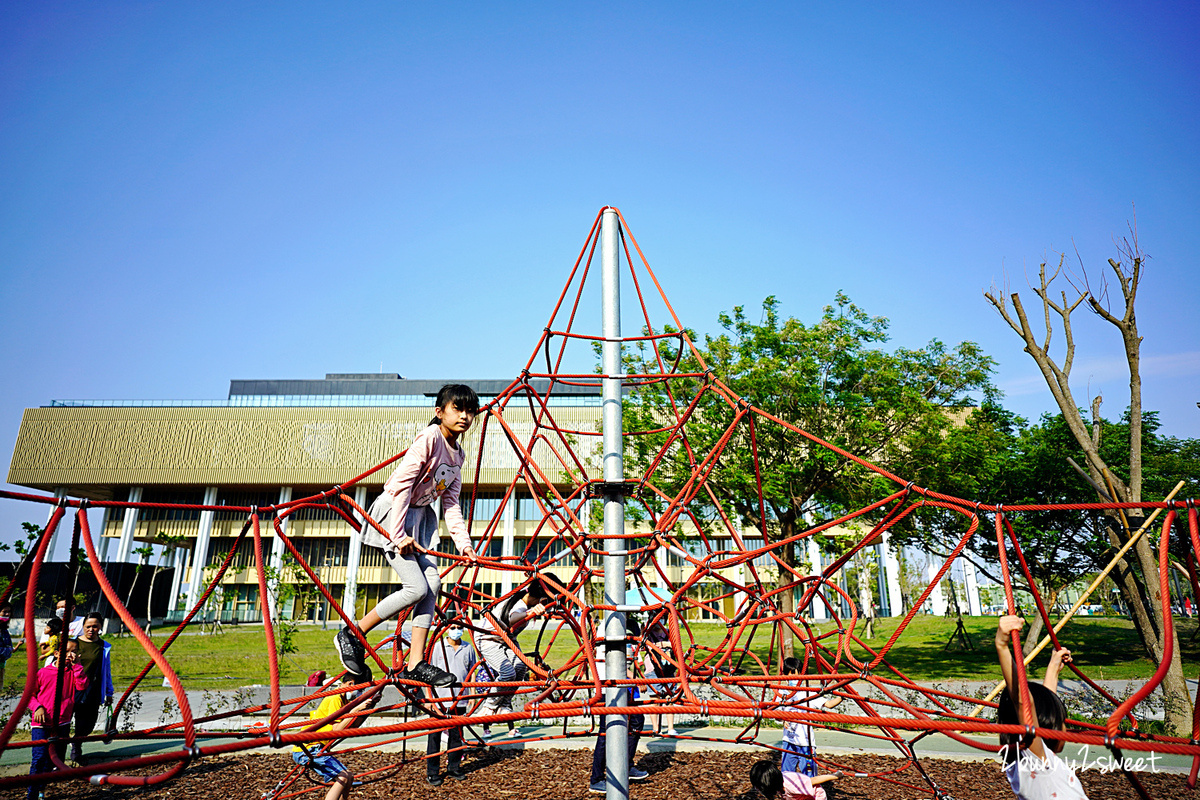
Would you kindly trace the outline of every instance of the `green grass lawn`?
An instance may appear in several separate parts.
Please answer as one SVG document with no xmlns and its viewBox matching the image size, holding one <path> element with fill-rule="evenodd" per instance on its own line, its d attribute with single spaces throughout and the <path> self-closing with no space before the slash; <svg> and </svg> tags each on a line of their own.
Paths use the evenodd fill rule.
<svg viewBox="0 0 1200 800">
<path fill-rule="evenodd" d="M 972 651 L 943 647 L 955 625 L 951 618 L 917 616 L 890 651 L 887 660 L 911 678 L 923 682 L 955 680 L 1000 680 L 992 644 L 996 617 L 963 618 L 976 648 Z M 270 682 L 263 629 L 255 627 L 232 627 L 217 635 L 198 634 L 179 637 L 168 652 L 168 659 L 189 689 L 229 688 Z M 1144 654 L 1132 624 L 1122 617 L 1080 617 L 1070 622 L 1061 639 L 1075 654 L 1076 663 L 1090 676 L 1097 679 L 1145 678 L 1152 674 L 1156 666 Z M 331 642 L 335 630 L 306 625 L 299 628 L 294 638 L 299 651 L 281 659 L 283 683 L 303 683 L 310 672 L 321 668 L 331 673 L 341 670 Z M 134 638 L 112 639 L 114 683 L 122 690 L 148 660 Z M 1193 674 L 1200 659 L 1200 644 L 1190 640 L 1197 628 L 1196 620 L 1177 620 L 1186 674 Z M 723 625 L 695 624 L 691 628 L 700 647 L 717 647 L 727 633 Z M 573 638 L 561 634 L 549 654 L 549 663 L 560 667 L 576 648 Z M 875 638 L 867 641 L 873 647 L 881 647 L 899 624 L 898 617 L 878 621 Z M 23 682 L 18 659 L 9 663 L 8 680 L 19 692 Z M 155 668 L 141 685 L 145 691 L 160 688 L 163 676 Z M 754 637 L 751 648 L 765 661 L 766 631 Z M 534 648 L 536 632 L 525 632 L 521 643 L 528 649 Z M 1048 657 L 1045 653 L 1034 663 L 1039 675 Z M 154 633 L 154 642 L 162 643 L 165 634 Z M 382 632 L 370 636 L 374 643 L 385 637 Z M 856 648 L 855 656 L 863 660 L 868 654 Z M 390 652 L 383 659 L 390 663 Z M 829 624 L 819 628 L 828 632 Z"/>
</svg>

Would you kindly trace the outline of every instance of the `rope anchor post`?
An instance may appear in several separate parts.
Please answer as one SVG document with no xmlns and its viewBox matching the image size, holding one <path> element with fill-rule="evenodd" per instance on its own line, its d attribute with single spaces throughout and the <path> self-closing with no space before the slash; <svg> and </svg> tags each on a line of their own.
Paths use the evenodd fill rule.
<svg viewBox="0 0 1200 800">
<path fill-rule="evenodd" d="M 603 334 L 602 355 L 604 372 L 602 398 L 603 452 L 603 510 L 605 603 L 615 608 L 625 603 L 625 568 L 624 513 L 625 493 L 623 459 L 622 357 L 620 307 L 619 250 L 620 224 L 617 209 L 608 206 L 602 215 L 602 310 Z M 625 612 L 614 610 L 605 613 L 604 638 L 604 668 L 608 684 L 605 689 L 605 704 L 611 708 L 629 705 L 629 693 L 621 686 L 628 678 L 625 644 L 626 634 Z M 613 714 L 605 717 L 606 775 L 606 800 L 627 800 L 629 795 L 628 768 L 628 715 Z"/>
</svg>

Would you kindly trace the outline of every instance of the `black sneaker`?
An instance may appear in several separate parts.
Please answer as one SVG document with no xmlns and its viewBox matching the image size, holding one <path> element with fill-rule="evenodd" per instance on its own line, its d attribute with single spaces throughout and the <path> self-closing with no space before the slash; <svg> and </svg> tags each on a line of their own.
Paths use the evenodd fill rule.
<svg viewBox="0 0 1200 800">
<path fill-rule="evenodd" d="M 431 786 L 441 786 L 443 783 L 443 778 L 439 775 L 433 774 L 435 775 L 427 775 L 427 783 Z"/>
<path fill-rule="evenodd" d="M 448 776 L 458 781 L 462 781 L 467 779 L 467 773 L 460 768 L 458 769 L 452 769 L 447 771 Z"/>
<path fill-rule="evenodd" d="M 413 681 L 426 684 L 433 687 L 442 688 L 454 686 L 458 682 L 453 674 L 433 666 L 423 659 L 412 669 L 406 668 L 399 673 L 398 677 L 403 680 Z"/>
<path fill-rule="evenodd" d="M 344 627 L 335 634 L 335 646 L 340 660 L 345 669 L 356 677 L 360 677 L 368 673 L 365 662 L 365 649 L 357 637 L 352 633 L 348 627 Z"/>
</svg>

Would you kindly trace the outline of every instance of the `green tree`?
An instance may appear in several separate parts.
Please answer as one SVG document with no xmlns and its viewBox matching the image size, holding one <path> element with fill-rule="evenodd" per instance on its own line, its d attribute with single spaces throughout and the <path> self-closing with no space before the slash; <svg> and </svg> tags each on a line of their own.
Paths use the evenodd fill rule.
<svg viewBox="0 0 1200 800">
<path fill-rule="evenodd" d="M 1038 284 L 1031 287 L 1042 307 L 1029 316 L 1017 292 L 992 291 L 983 294 L 1019 338 L 1038 367 L 1072 435 L 1083 454 L 1083 465 L 1100 500 L 1134 503 L 1143 502 L 1145 471 L 1144 453 L 1145 435 L 1140 368 L 1141 336 L 1134 309 L 1146 260 L 1139 247 L 1135 228 L 1130 225 L 1130 236 L 1117 243 L 1117 258 L 1108 258 L 1108 267 L 1120 290 L 1119 307 L 1114 310 L 1106 282 L 1107 270 L 1094 292 L 1085 269 L 1078 277 L 1066 276 L 1071 291 L 1051 286 L 1063 273 L 1065 254 L 1048 276 L 1045 262 L 1040 267 Z M 1112 573 L 1149 657 L 1157 663 L 1164 659 L 1169 648 L 1172 654 L 1162 686 L 1167 724 L 1177 735 L 1186 735 L 1191 728 L 1192 705 L 1182 669 L 1177 632 L 1167 630 L 1159 582 L 1151 577 L 1157 574 L 1157 560 L 1149 536 L 1142 536 Z M 1091 426 L 1075 399 L 1070 378 L 1076 349 L 1071 316 L 1081 305 L 1112 326 L 1120 337 L 1129 379 L 1127 438 L 1119 452 L 1105 451 L 1106 435 L 1100 412 L 1102 396 L 1091 400 Z M 1125 514 L 1115 511 L 1106 513 L 1105 534 L 1115 548 L 1127 542 L 1144 517 L 1138 510 Z M 1050 353 L 1052 340 L 1057 330 L 1062 331 L 1062 355 Z"/>
<path fill-rule="evenodd" d="M 714 522 L 716 507 L 727 508 L 772 541 L 793 537 L 806 528 L 805 514 L 823 514 L 858 505 L 876 489 L 871 472 L 851 459 L 761 415 L 745 416 L 735 424 L 740 412 L 736 397 L 847 451 L 882 466 L 907 471 L 912 438 L 921 432 L 948 428 L 947 409 L 973 404 L 972 391 L 990 396 L 993 361 L 974 343 L 964 342 L 950 349 L 937 339 L 920 349 L 886 349 L 888 320 L 868 315 L 841 292 L 816 323 L 808 325 L 794 318 L 782 319 L 774 296 L 763 301 L 761 323 L 750 322 L 740 306 L 718 317 L 724 333 L 708 337 L 696 348 L 716 380 L 710 380 L 693 352 L 662 339 L 656 349 L 648 344 L 627 356 L 630 372 L 655 373 L 677 362 L 677 373 L 702 375 L 639 383 L 625 405 L 625 431 L 640 431 L 626 448 L 626 462 L 638 471 L 654 470 L 649 480 L 663 495 L 644 496 L 660 530 L 674 522 L 681 504 L 696 495 L 695 470 L 723 439 L 728 441 L 707 478 L 705 493 L 688 507 L 701 526 Z M 662 429 L 681 411 L 695 404 L 681 434 Z M 798 569 L 803 558 L 789 545 L 778 554 L 787 568 Z M 795 597 L 790 589 L 779 594 L 781 612 L 794 612 Z M 781 570 L 781 586 L 793 586 L 793 579 Z M 784 636 L 784 654 L 792 653 L 792 637 Z M 757 488 L 761 476 L 762 504 Z"/>
<path fill-rule="evenodd" d="M 1090 502 L 1090 485 L 1069 466 L 1068 458 L 1081 459 L 1079 449 L 1061 415 L 1045 415 L 1033 426 L 993 402 L 987 402 L 930 447 L 939 453 L 916 459 L 921 468 L 914 478 L 925 487 L 985 504 L 1038 505 Z M 1054 606 L 1062 590 L 1086 573 L 1106 565 L 1110 548 L 1097 513 L 1070 511 L 1014 511 L 1007 514 L 1033 578 L 1031 587 L 1019 565 L 1016 552 L 1005 539 L 1014 590 L 1030 593 L 1036 589 L 1049 608 Z M 925 506 L 899 537 L 901 541 L 917 543 L 930 551 L 946 557 L 966 531 L 967 521 L 960 513 Z M 969 540 L 963 556 L 989 579 L 1003 584 L 994 530 L 987 526 Z M 1028 653 L 1040 638 L 1045 628 L 1040 617 L 1031 620 L 1024 647 Z"/>
<path fill-rule="evenodd" d="M 15 567 L 13 575 L 0 577 L 0 595 L 8 594 L 10 585 L 19 573 L 25 562 L 33 550 L 33 544 L 44 531 L 43 527 L 30 522 L 22 522 L 23 538 L 17 538 L 11 545 L 7 543 L 0 543 L 0 552 L 5 552 L 11 550 L 17 554 L 20 558 Z M 9 597 L 15 603 L 16 597 Z"/>
</svg>

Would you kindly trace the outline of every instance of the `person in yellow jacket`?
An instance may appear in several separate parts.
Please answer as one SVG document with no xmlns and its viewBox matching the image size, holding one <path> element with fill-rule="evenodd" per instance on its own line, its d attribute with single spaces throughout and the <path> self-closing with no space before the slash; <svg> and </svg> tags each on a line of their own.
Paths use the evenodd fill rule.
<svg viewBox="0 0 1200 800">
<path fill-rule="evenodd" d="M 348 796 L 355 775 L 339 759 L 329 754 L 319 754 L 327 743 L 314 743 L 306 746 L 298 745 L 293 748 L 292 758 L 295 763 L 315 773 L 323 783 L 329 783 L 330 787 L 325 796 L 325 800 L 339 800 Z M 352 676 L 346 675 L 338 685 L 342 692 L 325 697 L 314 711 L 309 714 L 310 723 L 326 718 L 337 712 L 350 699 L 348 695 L 355 682 Z M 366 716 L 348 715 L 334 722 L 315 729 L 319 732 L 343 730 L 361 725 Z M 367 708 L 373 707 L 379 700 L 377 694 L 367 702 Z"/>
</svg>

